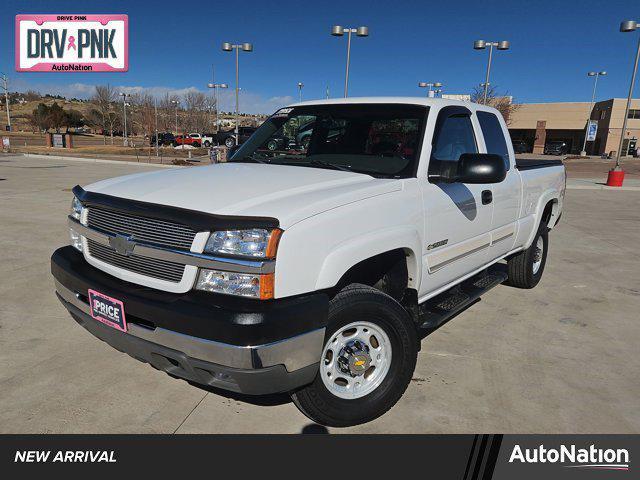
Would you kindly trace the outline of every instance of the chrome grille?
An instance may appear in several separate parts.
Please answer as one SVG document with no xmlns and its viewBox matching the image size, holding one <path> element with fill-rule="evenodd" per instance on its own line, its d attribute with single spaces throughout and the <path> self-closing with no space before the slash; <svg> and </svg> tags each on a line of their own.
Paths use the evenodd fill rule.
<svg viewBox="0 0 640 480">
<path fill-rule="evenodd" d="M 128 214 L 94 207 L 89 207 L 87 221 L 89 227 L 98 229 L 108 233 L 116 233 L 134 236 L 134 240 L 156 244 L 162 246 L 190 250 L 196 232 L 190 228 L 176 223 Z"/>
<path fill-rule="evenodd" d="M 87 239 L 89 255 L 94 258 L 109 264 L 135 273 L 167 281 L 177 283 L 181 281 L 185 268 L 184 264 L 134 255 L 128 256 L 121 255 L 117 253 L 111 248 L 89 239 Z"/>
</svg>

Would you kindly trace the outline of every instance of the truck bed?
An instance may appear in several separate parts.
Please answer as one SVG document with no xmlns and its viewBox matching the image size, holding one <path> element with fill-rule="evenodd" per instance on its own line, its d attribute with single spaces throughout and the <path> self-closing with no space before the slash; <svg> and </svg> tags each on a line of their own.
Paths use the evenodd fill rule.
<svg viewBox="0 0 640 480">
<path fill-rule="evenodd" d="M 553 159 L 520 159 L 516 158 L 516 168 L 519 170 L 526 170 L 544 168 L 554 166 L 560 166 L 564 164 L 561 160 Z"/>
</svg>

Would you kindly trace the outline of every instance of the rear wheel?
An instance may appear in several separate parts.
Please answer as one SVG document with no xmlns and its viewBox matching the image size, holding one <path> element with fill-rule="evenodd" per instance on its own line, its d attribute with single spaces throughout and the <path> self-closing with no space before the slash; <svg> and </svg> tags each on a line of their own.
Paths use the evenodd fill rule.
<svg viewBox="0 0 640 480">
<path fill-rule="evenodd" d="M 402 306 L 392 298 L 376 289 L 363 285 L 351 285 L 337 294 L 329 304 L 329 321 L 318 373 L 313 383 L 292 394 L 293 401 L 304 414 L 315 422 L 329 426 L 344 427 L 368 422 L 382 415 L 396 403 L 405 391 L 414 372 L 417 356 L 417 341 L 415 328 L 411 319 Z"/>
<path fill-rule="evenodd" d="M 211 142 L 207 140 L 204 143 L 204 147 L 209 148 L 211 146 Z"/>
<path fill-rule="evenodd" d="M 529 248 L 515 255 L 508 260 L 508 279 L 507 284 L 518 288 L 529 289 L 533 288 L 537 285 L 541 278 L 545 267 L 549 243 L 548 236 L 548 228 L 546 222 L 542 222 L 532 243 Z"/>
</svg>

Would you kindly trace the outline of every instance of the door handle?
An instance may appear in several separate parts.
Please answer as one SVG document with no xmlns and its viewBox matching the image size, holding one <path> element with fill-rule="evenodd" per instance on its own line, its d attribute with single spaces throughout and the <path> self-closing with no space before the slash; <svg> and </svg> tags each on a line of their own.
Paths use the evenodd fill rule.
<svg viewBox="0 0 640 480">
<path fill-rule="evenodd" d="M 485 205 L 490 204 L 492 201 L 492 192 L 489 190 L 483 190 L 481 194 L 482 204 Z"/>
</svg>

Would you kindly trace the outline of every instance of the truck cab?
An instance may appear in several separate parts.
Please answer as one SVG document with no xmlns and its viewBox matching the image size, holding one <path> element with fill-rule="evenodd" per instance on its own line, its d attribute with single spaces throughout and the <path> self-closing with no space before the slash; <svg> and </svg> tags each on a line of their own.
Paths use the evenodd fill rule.
<svg viewBox="0 0 640 480">
<path fill-rule="evenodd" d="M 549 232 L 560 221 L 566 178 L 561 161 L 516 161 L 505 122 L 496 109 L 472 103 L 430 98 L 378 97 L 303 102 L 279 109 L 237 149 L 227 163 L 122 177 L 76 187 L 68 220 L 72 244 L 53 253 L 52 268 L 58 297 L 77 322 L 106 343 L 174 376 L 198 383 L 249 394 L 288 392 L 301 411 L 319 424 L 344 426 L 367 422 L 383 414 L 400 399 L 413 374 L 422 338 L 500 284 L 526 289 L 535 287 L 542 277 L 549 249 Z M 303 127 L 308 141 L 293 148 L 272 138 L 295 138 Z"/>
</svg>

